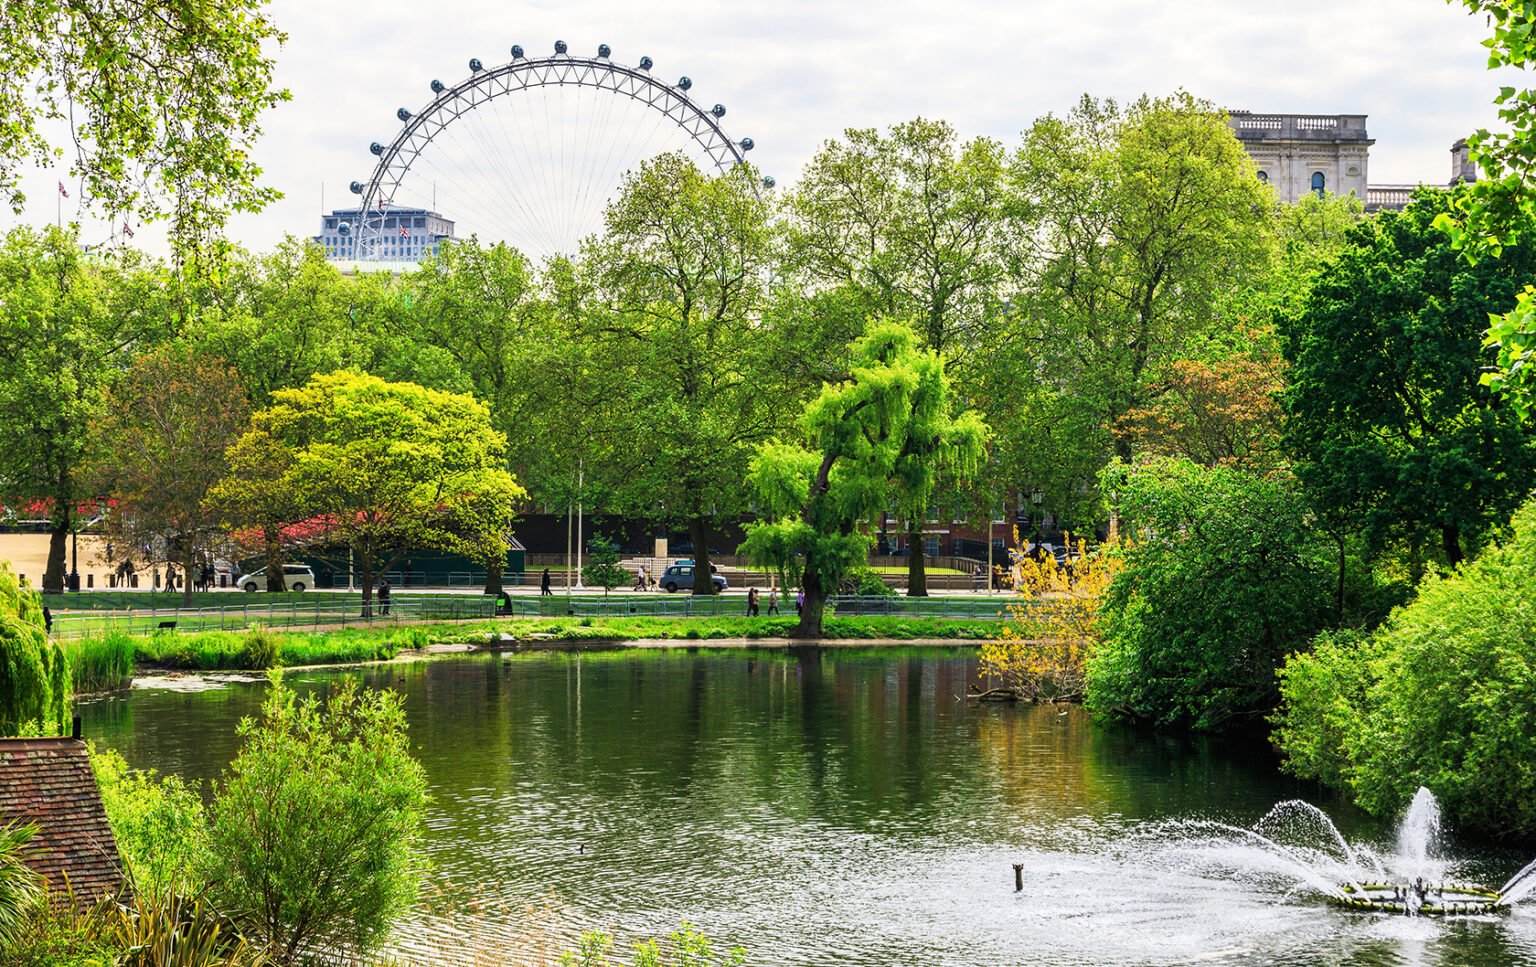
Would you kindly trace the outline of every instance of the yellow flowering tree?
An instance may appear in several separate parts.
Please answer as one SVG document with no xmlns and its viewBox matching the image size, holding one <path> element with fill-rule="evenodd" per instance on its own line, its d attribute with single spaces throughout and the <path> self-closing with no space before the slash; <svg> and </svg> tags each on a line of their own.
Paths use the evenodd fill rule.
<svg viewBox="0 0 1536 967">
<path fill-rule="evenodd" d="M 1007 615 L 998 638 L 983 645 L 979 653 L 982 674 L 1000 679 L 1004 685 L 1025 700 L 1080 700 L 1085 690 L 1087 658 L 1099 635 L 1099 611 L 1106 591 L 1122 563 L 1116 544 L 1106 544 L 1089 554 L 1083 541 L 1073 542 L 1068 538 L 1069 558 L 1064 564 L 1051 555 L 1013 551 L 1011 568 L 1016 598 L 1007 605 Z"/>
</svg>

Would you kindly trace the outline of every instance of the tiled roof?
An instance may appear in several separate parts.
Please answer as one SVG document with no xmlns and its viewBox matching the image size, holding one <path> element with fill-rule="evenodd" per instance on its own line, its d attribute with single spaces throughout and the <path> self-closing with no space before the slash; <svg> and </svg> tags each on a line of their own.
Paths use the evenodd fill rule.
<svg viewBox="0 0 1536 967">
<path fill-rule="evenodd" d="M 50 890 L 59 896 L 66 891 L 66 876 L 78 902 L 90 903 L 105 893 L 117 893 L 122 881 L 118 853 L 83 741 L 64 738 L 0 739 L 0 823 L 35 822 L 39 830 L 31 842 L 35 854 L 29 864 L 47 879 Z"/>
</svg>

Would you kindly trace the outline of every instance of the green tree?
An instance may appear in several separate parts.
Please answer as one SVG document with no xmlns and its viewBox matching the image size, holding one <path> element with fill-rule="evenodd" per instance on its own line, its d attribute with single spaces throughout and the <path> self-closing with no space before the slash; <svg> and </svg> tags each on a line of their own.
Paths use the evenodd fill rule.
<svg viewBox="0 0 1536 967">
<path fill-rule="evenodd" d="M 764 565 L 780 568 L 798 560 L 805 600 L 795 637 L 820 638 L 826 600 L 850 571 L 866 562 L 872 538 L 866 524 L 876 518 L 898 480 L 913 480 L 944 467 L 966 477 L 981 462 L 988 430 L 977 412 L 952 415 L 953 397 L 940 354 L 919 348 L 914 330 L 897 322 L 877 322 L 852 346 L 850 379 L 826 387 L 806 408 L 801 428 L 809 447 L 775 441 L 761 446 L 749 476 L 769 519 L 748 525 L 743 552 Z"/>
<path fill-rule="evenodd" d="M 1536 615 L 1530 607 L 1530 589 L 1536 578 L 1536 505 L 1529 503 L 1514 515 L 1512 535 L 1448 577 L 1429 575 L 1418 588 L 1417 597 L 1372 634 L 1325 637 L 1313 651 L 1292 656 L 1281 673 L 1282 706 L 1275 719 L 1275 737 L 1291 772 L 1349 790 L 1360 805 L 1379 816 L 1394 813 L 1423 785 L 1436 794 L 1450 819 L 1462 827 L 1495 837 L 1528 840 L 1536 831 L 1536 718 Z"/>
<path fill-rule="evenodd" d="M 40 596 L 20 582 L 7 561 L 0 561 L 0 735 L 15 735 L 25 727 L 36 729 L 44 734 L 65 734 L 70 706 L 70 674 L 67 658 L 62 648 L 46 635 Z"/>
<path fill-rule="evenodd" d="M 313 697 L 299 699 L 275 677 L 260 720 L 246 719 L 239 728 L 241 751 L 229 767 L 212 807 L 210 894 L 219 906 L 251 926 L 279 963 L 292 964 L 309 956 L 369 953 L 417 896 L 425 865 L 420 844 L 428 798 L 425 770 L 410 754 L 405 715 L 398 695 L 389 691 L 361 693 L 352 681 L 333 690 L 323 703 Z"/>
<path fill-rule="evenodd" d="M 0 250 L 0 347 L 0 449 L 7 457 L 0 469 L 0 484 L 7 494 L 46 505 L 50 519 L 50 547 L 42 588 L 55 593 L 64 589 L 67 537 L 77 526 L 76 511 L 96 498 L 84 480 L 92 424 L 98 419 L 104 385 L 147 342 L 167 333 L 168 320 L 156 277 L 129 254 L 122 263 L 85 255 L 73 234 L 50 228 L 40 233 L 21 227 L 8 233 Z"/>
<path fill-rule="evenodd" d="M 251 429 L 231 451 L 231 474 L 210 495 L 236 525 L 269 526 L 265 515 L 276 505 L 289 532 L 318 545 L 348 546 L 362 583 L 365 614 L 371 614 L 372 582 L 397 557 L 412 548 L 445 550 L 485 562 L 504 559 L 516 502 L 526 495 L 505 468 L 506 439 L 490 426 L 486 408 L 472 397 L 441 392 L 348 371 L 313 377 L 303 388 L 275 391 L 272 405 L 254 414 Z M 251 460 L 265 457 L 277 471 L 264 473 L 255 483 L 239 474 Z"/>
<path fill-rule="evenodd" d="M 593 534 L 587 543 L 587 558 L 581 569 L 582 579 L 586 584 L 603 588 L 606 596 L 612 589 L 621 585 L 629 578 L 629 573 L 620 563 L 621 558 L 618 545 L 598 534 Z"/>
<path fill-rule="evenodd" d="M 1490 313 L 1509 307 L 1525 280 L 1536 274 L 1536 247 L 1522 242 L 1505 248 L 1503 258 L 1468 264 L 1433 222 L 1460 203 L 1460 192 L 1425 190 L 1401 213 L 1385 213 L 1349 231 L 1346 248 L 1323 269 L 1301 311 L 1281 323 L 1290 384 L 1284 398 L 1287 443 L 1298 461 L 1296 471 L 1319 507 L 1348 508 L 1373 550 L 1394 542 L 1437 545 L 1447 564 L 1456 565 L 1472 550 L 1488 527 L 1502 523 L 1536 483 L 1536 442 L 1515 413 L 1478 385 L 1485 358 L 1479 340 Z"/>
<path fill-rule="evenodd" d="M 1115 493 L 1130 539 L 1123 566 L 1110 584 L 1101 609 L 1101 641 L 1088 657 L 1086 705 L 1099 712 L 1123 714 L 1162 726 L 1214 731 L 1238 728 L 1260 721 L 1277 703 L 1275 672 L 1289 652 L 1303 646 L 1321 628 L 1328 610 L 1326 553 L 1305 517 L 1306 505 L 1281 478 L 1252 475 L 1229 467 L 1204 468 L 1186 460 L 1163 458 L 1133 468 L 1116 463 L 1106 473 L 1105 488 Z"/>
<path fill-rule="evenodd" d="M 108 393 L 95 433 L 93 451 L 97 454 L 90 475 L 97 491 L 116 501 L 107 516 L 107 531 L 118 545 L 135 548 L 150 547 L 153 555 L 182 565 L 185 601 L 191 603 L 193 570 L 210 555 L 215 538 L 220 534 L 218 515 L 207 502 L 208 493 L 229 472 L 226 450 L 247 427 L 250 410 L 237 374 L 220 360 L 211 359 L 184 345 L 166 345 L 139 357 Z"/>
<path fill-rule="evenodd" d="M 20 169 L 29 164 L 51 166 L 62 153 L 47 132 L 56 125 L 67 129 L 73 153 L 70 172 L 82 179 L 88 197 L 113 216 L 134 210 L 147 219 L 170 217 L 174 241 L 181 250 L 207 240 L 232 212 L 256 211 L 277 194 L 257 184 L 261 172 L 250 157 L 262 111 L 289 97 L 272 83 L 274 61 L 263 48 L 285 40 L 265 14 L 263 0 L 213 3 L 201 0 L 38 0 L 6 6 L 0 33 L 0 55 L 7 67 L 0 81 L 0 188 L 18 213 L 25 200 L 18 187 Z"/>
<path fill-rule="evenodd" d="M 912 320 L 926 347 L 944 353 L 952 369 L 966 371 L 975 354 L 991 345 L 1000 315 L 999 287 L 1003 279 L 1008 200 L 1006 152 L 997 142 L 982 137 L 960 144 L 950 124 L 918 119 L 893 126 L 885 135 L 874 129 L 848 129 L 841 141 L 826 141 L 787 200 L 789 271 L 814 289 L 833 292 L 857 306 L 863 319 L 881 315 Z M 908 594 L 926 595 L 922 526 L 934 488 L 931 478 L 899 479 L 893 491 L 898 515 L 906 521 L 909 553 Z"/>
<path fill-rule="evenodd" d="M 1443 213 L 1437 220 L 1471 261 L 1500 256 L 1505 246 L 1524 239 L 1536 217 L 1536 201 L 1532 189 L 1536 182 L 1536 88 L 1504 85 L 1494 100 L 1506 132 L 1492 133 L 1483 128 L 1467 139 L 1471 160 L 1481 168 L 1483 176 L 1459 199 L 1456 211 Z M 1482 382 L 1507 396 L 1512 406 L 1525 418 L 1536 405 L 1536 385 L 1531 370 L 1536 358 L 1536 287 L 1527 285 L 1518 293 L 1512 306 L 1491 318 L 1486 343 L 1498 349 L 1498 367 L 1482 375 Z M 1458 0 L 1471 11 L 1485 15 L 1493 33 L 1484 43 L 1489 70 L 1511 68 L 1528 69 L 1536 60 L 1536 9 L 1524 0 Z"/>
<path fill-rule="evenodd" d="M 661 514 L 687 523 L 698 573 L 708 574 L 711 522 L 748 509 L 742 484 L 754 448 L 778 430 L 776 398 L 797 394 L 759 325 L 773 263 L 772 235 L 766 202 L 758 195 L 754 174 L 744 167 L 710 178 L 680 154 L 667 154 L 645 163 L 626 183 L 605 214 L 605 234 L 583 247 L 580 269 L 589 288 L 585 306 L 573 318 L 572 346 L 593 368 L 572 374 L 572 394 L 586 406 L 580 413 L 568 407 L 564 464 L 573 479 L 606 490 L 614 506 L 642 516 Z M 699 581 L 694 594 L 714 594 L 712 582 Z"/>
<path fill-rule="evenodd" d="M 1015 391 L 1025 398 L 1057 394 L 1065 401 L 1043 409 L 1076 408 L 1098 425 L 1100 466 L 1113 454 L 1127 460 L 1136 452 L 1133 437 L 1108 435 L 1126 416 L 1155 404 L 1176 361 L 1205 357 L 1213 337 L 1231 329 L 1241 311 L 1230 296 L 1269 265 L 1273 201 L 1221 111 L 1182 92 L 1166 98 L 1142 98 L 1127 108 L 1085 97 L 1067 117 L 1043 117 L 1029 129 L 1011 167 L 1016 209 L 1022 223 L 1012 257 L 1017 289 L 1010 305 L 1016 343 L 1034 349 L 1035 363 L 1014 365 L 1016 380 L 1043 388 Z M 1078 446 L 1076 436 L 1063 442 L 1071 454 Z"/>
</svg>

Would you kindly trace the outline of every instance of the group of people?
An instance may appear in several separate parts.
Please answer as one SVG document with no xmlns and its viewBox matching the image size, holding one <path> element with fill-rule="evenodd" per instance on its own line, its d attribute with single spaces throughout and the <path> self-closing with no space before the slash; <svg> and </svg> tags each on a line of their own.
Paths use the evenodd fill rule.
<svg viewBox="0 0 1536 967">
<path fill-rule="evenodd" d="M 757 587 L 751 587 L 748 593 L 746 615 L 750 617 L 759 617 L 761 596 Z M 778 604 L 780 597 L 777 585 L 775 584 L 769 587 L 767 602 L 767 614 L 772 615 L 779 614 Z M 805 600 L 804 590 L 800 589 L 796 596 L 796 612 L 798 616 L 803 612 Z"/>
</svg>

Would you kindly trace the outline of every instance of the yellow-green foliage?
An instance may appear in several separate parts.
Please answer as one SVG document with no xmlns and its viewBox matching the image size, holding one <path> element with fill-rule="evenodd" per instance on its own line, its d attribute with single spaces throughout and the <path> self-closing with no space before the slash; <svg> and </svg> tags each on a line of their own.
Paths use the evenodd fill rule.
<svg viewBox="0 0 1536 967">
<path fill-rule="evenodd" d="M 1333 635 L 1321 639 L 1313 651 L 1292 656 L 1281 671 L 1282 704 L 1275 737 L 1292 772 L 1350 789 L 1367 810 L 1383 814 L 1400 810 L 1420 785 L 1432 790 L 1455 822 L 1491 835 L 1528 838 L 1536 834 L 1536 666 L 1536 614 L 1530 589 L 1536 586 L 1536 503 L 1529 503 L 1514 516 L 1513 537 L 1447 578 L 1431 577 L 1421 585 L 1416 599 L 1370 636 Z"/>
<path fill-rule="evenodd" d="M 22 584 L 6 562 L 0 562 L 0 734 L 14 735 L 26 723 L 33 723 L 43 733 L 63 733 L 67 724 L 70 694 L 68 661 L 60 647 L 49 639 L 45 630 L 40 600 L 36 592 Z"/>
</svg>

